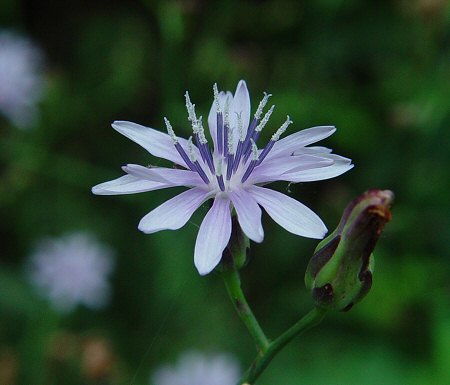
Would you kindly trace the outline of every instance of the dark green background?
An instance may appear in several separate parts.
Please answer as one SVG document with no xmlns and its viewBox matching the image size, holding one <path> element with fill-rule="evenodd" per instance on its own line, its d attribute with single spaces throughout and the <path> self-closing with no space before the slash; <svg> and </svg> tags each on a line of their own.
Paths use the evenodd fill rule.
<svg viewBox="0 0 450 385">
<path fill-rule="evenodd" d="M 294 122 L 290 132 L 316 125 L 335 124 L 339 130 L 323 144 L 352 159 L 357 167 L 339 178 L 290 186 L 290 194 L 318 212 L 330 229 L 335 227 L 347 202 L 368 188 L 390 188 L 396 195 L 392 222 L 388 224 L 376 250 L 376 268 L 372 292 L 350 312 L 331 314 L 319 328 L 296 340 L 278 356 L 260 380 L 260 385 L 395 385 L 450 384 L 449 186 L 450 14 L 446 0 L 379 1 L 344 0 L 276 1 L 23 1 L 9 0 L 0 2 L 0 26 L 25 32 L 45 51 L 49 86 L 40 107 L 40 123 L 31 131 L 19 131 L 3 119 L 0 123 L 0 221 L 1 243 L 0 286 L 0 357 L 12 357 L 18 366 L 17 385 L 148 384 L 149 373 L 162 363 L 175 360 L 185 349 L 229 351 L 246 367 L 254 357 L 253 343 L 235 315 L 218 276 L 199 277 L 193 265 L 193 250 L 197 228 L 207 208 L 201 208 L 183 230 L 145 235 L 136 230 L 140 217 L 177 192 L 173 190 L 118 197 L 98 197 L 89 193 L 92 185 L 121 176 L 120 166 L 127 163 L 157 163 L 145 151 L 110 128 L 112 120 L 129 120 L 163 130 L 163 115 L 170 118 L 179 135 L 190 135 L 182 94 L 188 89 L 198 111 L 207 116 L 212 99 L 212 84 L 217 81 L 220 88 L 234 90 L 238 79 L 246 79 L 255 109 L 263 91 L 272 93 L 276 109 L 263 137 L 267 140 L 288 113 Z M 91 231 L 117 251 L 117 264 L 113 279 L 113 301 L 107 311 L 93 312 L 81 308 L 67 317 L 58 317 L 44 301 L 40 300 L 23 279 L 23 264 L 39 238 L 80 230 Z M 303 283 L 304 269 L 317 242 L 289 234 L 264 216 L 265 241 L 252 247 L 252 260 L 243 273 L 244 288 L 257 315 L 269 335 L 275 337 L 313 306 Z M 89 381 L 81 374 L 79 345 L 89 336 L 100 336 L 110 343 L 115 355 L 114 372 L 106 382 Z M 67 354 L 65 345 L 54 353 L 52 341 L 63 332 L 74 336 L 75 353 Z M 273 187 L 286 192 L 287 184 L 280 183 Z"/>
</svg>

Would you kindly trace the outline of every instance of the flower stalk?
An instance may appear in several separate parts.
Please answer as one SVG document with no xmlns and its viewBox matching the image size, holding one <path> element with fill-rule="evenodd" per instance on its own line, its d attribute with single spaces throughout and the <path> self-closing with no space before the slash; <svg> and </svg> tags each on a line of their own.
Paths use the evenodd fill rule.
<svg viewBox="0 0 450 385">
<path fill-rule="evenodd" d="M 269 341 L 258 322 L 251 309 L 242 290 L 239 272 L 233 269 L 231 270 L 223 271 L 221 274 L 233 305 L 242 321 L 255 341 L 259 355 L 263 355 L 269 348 Z"/>
<path fill-rule="evenodd" d="M 239 272 L 234 269 L 229 269 L 221 272 L 222 277 L 233 305 L 242 321 L 253 338 L 257 348 L 257 355 L 253 363 L 244 375 L 238 384 L 241 385 L 253 385 L 267 367 L 275 356 L 291 341 L 297 336 L 317 325 L 321 322 L 327 311 L 325 308 L 316 307 L 303 317 L 290 328 L 273 341 L 269 340 L 262 329 L 248 303 L 242 290 Z"/>
<path fill-rule="evenodd" d="M 275 356 L 290 342 L 296 337 L 317 325 L 322 321 L 326 314 L 327 310 L 322 308 L 317 307 L 313 309 L 298 321 L 290 328 L 276 339 L 270 343 L 266 351 L 262 355 L 258 355 L 253 363 L 247 372 L 240 381 L 238 385 L 253 385 Z"/>
</svg>

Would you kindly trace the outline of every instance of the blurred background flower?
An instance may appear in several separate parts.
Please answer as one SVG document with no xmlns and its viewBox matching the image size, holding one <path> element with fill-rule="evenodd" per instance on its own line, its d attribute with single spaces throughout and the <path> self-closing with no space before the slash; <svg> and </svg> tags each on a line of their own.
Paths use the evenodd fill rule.
<svg viewBox="0 0 450 385">
<path fill-rule="evenodd" d="M 34 124 L 37 117 L 37 105 L 43 94 L 45 82 L 43 71 L 43 54 L 39 48 L 33 44 L 30 40 L 11 31 L 5 30 L 0 30 L 0 111 L 12 124 L 22 128 L 28 128 Z"/>
<path fill-rule="evenodd" d="M 28 262 L 27 271 L 31 284 L 35 286 L 38 293 L 49 301 L 56 310 L 64 313 L 72 311 L 78 304 L 94 310 L 102 308 L 109 303 L 111 292 L 109 277 L 112 272 L 114 264 L 111 250 L 98 242 L 92 235 L 81 233 L 75 233 L 58 238 L 46 239 L 41 241 Z"/>
<path fill-rule="evenodd" d="M 232 356 L 225 354 L 209 354 L 192 351 L 185 353 L 180 357 L 175 365 L 166 365 L 156 370 L 149 384 L 152 385 L 232 385 L 237 383 L 240 377 L 241 371 L 238 363 Z"/>
<path fill-rule="evenodd" d="M 55 336 L 63 332 L 73 336 L 75 349 L 83 349 L 88 334 L 104 336 L 118 358 L 111 361 L 115 385 L 148 385 L 150 372 L 193 348 L 205 351 L 218 348 L 233 354 L 244 367 L 254 359 L 254 345 L 235 315 L 221 281 L 214 275 L 200 277 L 192 263 L 192 245 L 208 207 L 201 207 L 181 231 L 156 233 L 149 237 L 135 229 L 143 213 L 181 192 L 168 190 L 130 196 L 100 197 L 91 195 L 91 186 L 116 177 L 118 168 L 127 162 L 173 167 L 153 157 L 110 129 L 112 120 L 134 121 L 164 131 L 163 116 L 170 116 L 174 129 L 181 137 L 189 137 L 183 94 L 188 89 L 198 111 L 208 111 L 211 104 L 210 86 L 216 81 L 224 89 L 233 89 L 238 81 L 245 78 L 253 96 L 271 92 L 277 107 L 260 141 L 266 143 L 288 113 L 293 120 L 290 132 L 318 125 L 336 125 L 337 133 L 320 144 L 352 158 L 355 168 L 338 178 L 314 183 L 276 184 L 274 188 L 314 208 L 330 230 L 337 226 L 343 209 L 353 197 L 370 188 L 391 189 L 397 196 L 391 220 L 380 238 L 375 253 L 375 279 L 370 293 L 350 313 L 331 313 L 320 326 L 295 341 L 278 356 L 262 376 L 258 385 L 335 385 L 450 384 L 450 285 L 449 281 L 450 203 L 447 184 L 450 179 L 450 140 L 446 140 L 450 123 L 450 62 L 449 57 L 450 3 L 438 0 L 397 0 L 380 2 L 328 0 L 203 1 L 199 0 L 74 1 L 0 0 L 0 30 L 18 31 L 45 53 L 46 96 L 41 99 L 34 130 L 13 130 L 8 118 L 0 120 L 0 348 L 2 381 L 16 385 L 97 385 L 101 380 L 83 373 L 95 373 L 76 360 L 60 366 L 47 358 Z M 37 300 L 36 287 L 29 284 L 22 271 L 38 240 L 79 231 L 95 235 L 116 252 L 115 269 L 109 282 L 114 293 L 108 306 L 95 312 L 83 305 L 68 313 L 56 313 L 47 300 Z M 252 243 L 249 263 L 242 271 L 243 285 L 255 312 L 270 337 L 277 336 L 311 308 L 313 302 L 302 281 L 306 267 L 318 242 L 288 234 L 263 214 L 264 243 Z M 259 100 L 252 98 L 253 112 Z"/>
</svg>

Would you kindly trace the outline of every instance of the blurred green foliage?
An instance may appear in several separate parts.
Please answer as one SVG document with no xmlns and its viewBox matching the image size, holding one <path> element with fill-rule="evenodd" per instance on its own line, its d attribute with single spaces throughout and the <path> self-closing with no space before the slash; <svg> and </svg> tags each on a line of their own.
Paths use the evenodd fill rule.
<svg viewBox="0 0 450 385">
<path fill-rule="evenodd" d="M 196 231 L 206 208 L 201 209 L 181 231 L 144 235 L 137 230 L 138 219 L 176 192 L 160 191 L 138 195 L 111 197 L 92 196 L 90 186 L 122 175 L 119 167 L 126 163 L 154 164 L 154 160 L 142 149 L 110 128 L 111 120 L 129 120 L 163 130 L 163 116 L 168 116 L 179 134 L 189 135 L 183 97 L 186 89 L 203 115 L 207 114 L 212 100 L 212 83 L 233 91 L 238 79 L 246 78 L 255 109 L 263 91 L 271 92 L 276 105 L 271 128 L 275 129 L 288 112 L 294 122 L 291 131 L 322 124 L 335 124 L 339 131 L 323 143 L 355 161 L 356 168 L 337 179 L 289 186 L 290 194 L 318 212 L 332 230 L 347 202 L 368 188 L 389 188 L 397 194 L 392 219 L 377 246 L 373 289 L 366 299 L 348 313 L 331 314 L 321 326 L 293 342 L 273 363 L 261 378 L 261 385 L 450 384 L 450 287 L 449 283 L 450 77 L 450 10 L 445 0 L 349 1 L 336 0 L 203 1 L 26 1 L 10 0 L 0 3 L 0 26 L 25 32 L 44 50 L 49 81 L 38 125 L 31 131 L 19 131 L 3 119 L 0 123 L 0 201 L 2 257 L 0 267 L 0 375 L 13 372 L 11 385 L 148 384 L 149 373 L 162 363 L 173 360 L 186 349 L 224 350 L 235 354 L 245 367 L 253 358 L 253 344 L 235 315 L 218 276 L 199 277 L 192 262 Z M 113 302 L 107 310 L 94 312 L 81 308 L 67 317 L 58 316 L 24 281 L 23 263 L 40 237 L 61 235 L 74 230 L 91 231 L 117 251 L 118 259 L 113 279 Z M 277 336 L 313 305 L 303 285 L 303 274 L 317 242 L 290 235 L 264 216 L 265 242 L 252 247 L 252 260 L 242 273 L 246 292 L 257 315 L 270 336 Z M 114 358 L 108 381 L 88 379 L 81 360 L 87 343 L 93 339 L 105 340 Z M 287 191 L 286 184 L 279 183 L 278 190 Z"/>
</svg>

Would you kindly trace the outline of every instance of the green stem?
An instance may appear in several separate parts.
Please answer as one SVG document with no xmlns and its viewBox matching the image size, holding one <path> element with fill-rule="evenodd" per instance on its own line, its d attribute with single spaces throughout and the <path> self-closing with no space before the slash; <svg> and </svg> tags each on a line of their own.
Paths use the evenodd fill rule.
<svg viewBox="0 0 450 385">
<path fill-rule="evenodd" d="M 258 355 L 252 365 L 239 383 L 241 385 L 252 385 L 265 369 L 278 352 L 288 344 L 294 338 L 320 323 L 325 316 L 326 310 L 321 308 L 316 307 L 275 340 L 269 344 L 268 348 L 262 355 Z"/>
<path fill-rule="evenodd" d="M 234 270 L 221 272 L 229 295 L 234 306 L 240 318 L 247 328 L 254 340 L 257 346 L 259 355 L 264 355 L 268 348 L 270 343 L 259 324 L 250 307 L 241 288 L 241 283 L 238 271 Z"/>
</svg>

